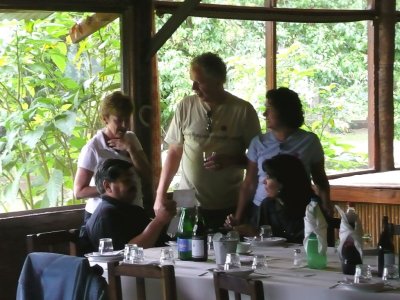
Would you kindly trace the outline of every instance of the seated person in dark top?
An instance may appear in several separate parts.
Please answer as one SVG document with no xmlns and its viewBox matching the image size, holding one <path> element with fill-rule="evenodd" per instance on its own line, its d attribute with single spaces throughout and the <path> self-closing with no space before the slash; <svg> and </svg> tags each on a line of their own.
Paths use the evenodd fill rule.
<svg viewBox="0 0 400 300">
<path fill-rule="evenodd" d="M 297 157 L 287 154 L 279 154 L 263 162 L 263 170 L 268 174 L 264 183 L 268 196 L 261 204 L 261 213 L 259 226 L 268 224 L 271 225 L 273 235 L 286 238 L 289 242 L 302 243 L 304 236 L 304 219 L 306 207 L 312 198 L 317 198 L 312 188 L 311 181 L 302 162 Z M 257 235 L 257 229 L 247 224 L 233 227 L 242 234 L 252 236 Z"/>
<path fill-rule="evenodd" d="M 143 208 L 132 204 L 137 192 L 134 177 L 134 170 L 133 165 L 129 162 L 117 159 L 108 159 L 99 165 L 95 177 L 95 181 L 96 187 L 101 196 L 102 201 L 86 224 L 87 236 L 94 249 L 98 249 L 99 239 L 108 237 L 113 239 L 113 245 L 115 250 L 123 249 L 125 244 L 130 243 L 146 248 L 155 246 L 160 238 L 166 237 L 164 232 L 165 227 L 176 213 L 176 202 L 170 202 L 165 204 L 154 219 L 152 220 L 147 216 Z"/>
</svg>

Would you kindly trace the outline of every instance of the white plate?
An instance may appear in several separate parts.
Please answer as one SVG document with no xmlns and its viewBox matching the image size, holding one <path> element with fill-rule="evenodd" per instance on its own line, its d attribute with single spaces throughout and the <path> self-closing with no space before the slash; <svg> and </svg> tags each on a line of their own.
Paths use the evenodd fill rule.
<svg viewBox="0 0 400 300">
<path fill-rule="evenodd" d="M 370 292 L 379 292 L 384 290 L 384 282 L 364 283 L 357 283 L 345 282 L 341 282 L 338 287 L 349 290 L 365 291 Z"/>
<path fill-rule="evenodd" d="M 177 246 L 177 242 L 173 241 L 167 241 L 169 242 L 165 242 L 165 244 L 171 247 L 173 247 Z"/>
<path fill-rule="evenodd" d="M 89 261 L 107 262 L 114 261 L 118 261 L 123 260 L 123 254 L 121 250 L 117 251 L 114 251 L 111 253 L 102 254 L 98 252 L 94 252 L 83 255 L 88 258 Z"/>
<path fill-rule="evenodd" d="M 242 268 L 238 269 L 224 270 L 225 273 L 240 277 L 246 277 L 250 275 L 250 274 L 254 272 L 254 270 L 253 269 Z"/>
<path fill-rule="evenodd" d="M 254 251 L 251 250 L 250 250 L 243 252 L 237 252 L 239 251 L 235 252 L 242 255 L 248 255 L 252 253 Z"/>
<path fill-rule="evenodd" d="M 245 255 L 240 255 L 240 262 L 243 264 L 251 265 L 253 261 L 253 256 Z"/>
<path fill-rule="evenodd" d="M 281 245 L 286 242 L 286 238 L 280 237 L 270 237 L 272 238 L 267 238 L 262 241 L 258 240 L 253 240 L 251 241 L 252 245 L 257 247 L 268 246 L 276 246 Z"/>
</svg>

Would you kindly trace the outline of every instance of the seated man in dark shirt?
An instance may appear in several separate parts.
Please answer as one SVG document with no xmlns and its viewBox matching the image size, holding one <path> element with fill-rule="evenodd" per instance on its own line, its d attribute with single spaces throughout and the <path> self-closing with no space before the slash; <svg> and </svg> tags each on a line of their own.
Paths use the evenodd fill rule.
<svg viewBox="0 0 400 300">
<path fill-rule="evenodd" d="M 117 250 L 123 249 L 125 244 L 130 243 L 146 248 L 154 246 L 159 238 L 163 233 L 165 227 L 176 213 L 176 202 L 166 204 L 153 220 L 148 217 L 143 208 L 131 204 L 135 196 L 137 191 L 133 175 L 135 171 L 131 163 L 117 159 L 108 159 L 99 165 L 95 177 L 95 183 L 97 189 L 101 195 L 102 201 L 86 224 L 86 233 L 89 240 L 94 249 L 98 249 L 99 239 L 108 237 L 112 238 L 114 249 Z"/>
</svg>

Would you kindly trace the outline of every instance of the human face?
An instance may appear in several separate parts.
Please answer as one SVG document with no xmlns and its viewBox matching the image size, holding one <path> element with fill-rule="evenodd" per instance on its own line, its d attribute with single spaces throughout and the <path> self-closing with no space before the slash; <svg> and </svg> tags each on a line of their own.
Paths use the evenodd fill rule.
<svg viewBox="0 0 400 300">
<path fill-rule="evenodd" d="M 275 108 L 272 106 L 270 101 L 268 100 L 266 104 L 266 109 L 263 115 L 266 119 L 268 128 L 273 129 L 271 130 L 278 129 L 281 127 L 281 125 L 279 121 L 279 117 L 277 112 Z"/>
<path fill-rule="evenodd" d="M 133 167 L 129 169 L 116 180 L 116 181 L 108 183 L 108 190 L 106 187 L 107 194 L 112 197 L 122 202 L 128 203 L 132 203 L 136 195 L 137 191 L 136 184 L 134 178 L 134 172 Z"/>
<path fill-rule="evenodd" d="M 110 139 L 115 138 L 122 138 L 122 137 L 125 133 L 129 127 L 130 121 L 130 116 L 122 116 L 111 115 L 104 117 L 104 122 L 106 123 L 107 135 Z"/>
<path fill-rule="evenodd" d="M 198 96 L 202 100 L 206 102 L 212 102 L 220 93 L 223 89 L 223 84 L 222 82 L 207 75 L 202 68 L 197 66 L 193 66 L 190 71 L 190 77 L 192 81 L 192 89 Z"/>
<path fill-rule="evenodd" d="M 265 190 L 266 190 L 268 197 L 274 198 L 278 196 L 279 193 L 282 186 L 275 178 L 268 177 L 268 174 L 266 178 L 264 181 Z"/>
</svg>

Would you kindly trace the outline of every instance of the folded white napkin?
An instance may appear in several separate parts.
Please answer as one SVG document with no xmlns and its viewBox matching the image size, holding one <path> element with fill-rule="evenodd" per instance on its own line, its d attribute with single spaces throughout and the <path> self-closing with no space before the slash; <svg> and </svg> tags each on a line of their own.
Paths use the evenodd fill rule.
<svg viewBox="0 0 400 300">
<path fill-rule="evenodd" d="M 179 190 L 174 190 L 173 195 L 173 199 L 177 204 L 177 209 L 178 207 L 177 213 L 172 220 L 171 220 L 166 233 L 172 237 L 176 234 L 179 223 L 180 216 L 181 210 L 178 208 L 183 207 L 184 207 L 188 208 L 193 207 L 196 205 L 195 193 L 194 189 L 183 189 Z"/>
<path fill-rule="evenodd" d="M 339 232 L 339 236 L 340 242 L 338 248 L 339 257 L 342 259 L 342 251 L 343 245 L 348 237 L 349 236 L 353 237 L 354 243 L 356 248 L 360 254 L 361 258 L 362 256 L 362 238 L 363 232 L 362 225 L 357 214 L 355 214 L 355 226 L 354 230 L 353 228 L 349 223 L 345 212 L 337 205 L 335 205 L 335 207 L 339 213 L 341 217 L 341 222 Z"/>
<path fill-rule="evenodd" d="M 327 223 L 317 202 L 315 201 L 311 201 L 306 208 L 304 220 L 304 239 L 303 244 L 305 250 L 307 254 L 307 248 L 309 237 L 311 233 L 315 233 L 317 237 L 318 241 L 318 252 L 321 254 L 325 254 L 327 249 Z"/>
</svg>

